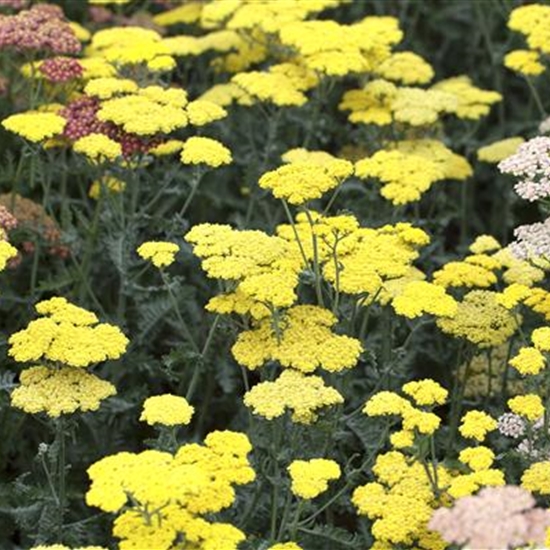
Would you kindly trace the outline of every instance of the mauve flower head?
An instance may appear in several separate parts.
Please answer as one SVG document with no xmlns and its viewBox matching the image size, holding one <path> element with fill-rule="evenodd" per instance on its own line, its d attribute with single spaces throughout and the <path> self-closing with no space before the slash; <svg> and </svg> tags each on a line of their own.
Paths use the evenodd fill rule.
<svg viewBox="0 0 550 550">
<path fill-rule="evenodd" d="M 440 508 L 435 511 L 429 524 L 429 528 L 440 533 L 444 540 L 451 544 L 459 544 L 471 549 L 496 549 L 503 550 L 529 544 L 544 544 L 545 532 L 550 525 L 550 511 L 536 508 L 534 499 L 530 492 L 516 486 L 504 486 L 502 487 L 488 487 L 481 490 L 477 495 L 465 497 L 457 500 L 452 508 Z"/>
<path fill-rule="evenodd" d="M 8 232 L 16 228 L 18 223 L 17 219 L 10 213 L 8 209 L 1 205 L 0 206 L 0 228 Z"/>
<path fill-rule="evenodd" d="M 81 77 L 83 73 L 83 68 L 77 59 L 65 57 L 55 57 L 43 61 L 39 66 L 39 70 L 45 77 L 49 81 L 57 83 L 67 82 Z"/>
<path fill-rule="evenodd" d="M 24 10 L 14 15 L 0 15 L 0 48 L 13 48 L 17 51 L 22 52 L 31 50 L 59 54 L 74 54 L 80 51 L 81 45 L 65 18 L 63 12 L 59 6 L 47 4 L 37 4 L 28 10 Z"/>
<path fill-rule="evenodd" d="M 534 201 L 545 197 L 550 196 L 550 137 L 540 136 L 528 141 L 520 145 L 516 153 L 500 162 L 497 166 L 501 172 L 513 175 L 522 178 L 515 186 L 516 192 L 523 198 L 530 201 Z"/>
</svg>

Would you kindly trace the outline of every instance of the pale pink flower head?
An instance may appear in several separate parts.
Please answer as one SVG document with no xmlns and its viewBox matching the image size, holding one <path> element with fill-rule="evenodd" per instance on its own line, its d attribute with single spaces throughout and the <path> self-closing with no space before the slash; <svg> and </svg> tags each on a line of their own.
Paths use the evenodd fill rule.
<svg viewBox="0 0 550 550">
<path fill-rule="evenodd" d="M 465 497 L 457 500 L 452 508 L 440 508 L 435 511 L 429 524 L 430 529 L 439 532 L 444 540 L 451 544 L 458 544 L 470 549 L 502 550 L 530 544 L 544 545 L 545 533 L 550 524 L 550 511 L 535 507 L 535 501 L 531 493 L 517 486 L 505 486 L 501 487 L 488 487 L 481 490 L 477 495 Z"/>
</svg>

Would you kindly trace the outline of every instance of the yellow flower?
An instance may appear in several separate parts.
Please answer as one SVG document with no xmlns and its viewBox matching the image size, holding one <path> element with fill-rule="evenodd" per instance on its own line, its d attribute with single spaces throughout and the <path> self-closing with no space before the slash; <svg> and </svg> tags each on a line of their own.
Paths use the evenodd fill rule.
<svg viewBox="0 0 550 550">
<path fill-rule="evenodd" d="M 296 162 L 279 167 L 278 169 L 267 172 L 261 176 L 259 183 L 260 187 L 271 190 L 276 198 L 284 199 L 294 205 L 299 205 L 314 199 L 320 198 L 324 193 L 338 186 L 341 181 L 333 175 L 328 167 L 310 162 Z"/>
<path fill-rule="evenodd" d="M 301 372 L 289 369 L 282 372 L 280 376 L 273 382 L 269 381 L 259 383 L 244 395 L 244 404 L 253 410 L 253 412 L 269 420 L 282 416 L 288 408 L 292 413 L 292 420 L 298 423 L 311 424 L 317 420 L 319 409 L 330 406 L 343 403 L 344 399 L 337 390 L 324 384 L 323 379 L 319 376 L 305 376 Z"/>
<path fill-rule="evenodd" d="M 433 69 L 421 56 L 409 51 L 394 53 L 380 64 L 376 69 L 376 74 L 386 79 L 402 83 L 407 85 L 414 84 L 426 84 L 431 81 L 434 75 Z"/>
<path fill-rule="evenodd" d="M 117 326 L 105 323 L 97 323 L 97 318 L 93 313 L 73 305 L 63 298 L 57 297 L 37 304 L 36 308 L 41 317 L 30 322 L 26 328 L 12 335 L 9 339 L 9 355 L 19 362 L 46 360 L 74 367 L 84 367 L 104 361 L 118 359 L 125 351 L 129 341 Z"/>
<path fill-rule="evenodd" d="M 531 339 L 536 349 L 540 351 L 546 352 L 550 351 L 550 327 L 541 327 L 534 330 L 531 336 Z"/>
<path fill-rule="evenodd" d="M 140 257 L 146 260 L 150 260 L 156 267 L 161 268 L 172 264 L 175 260 L 175 256 L 179 251 L 180 249 L 178 245 L 174 243 L 162 241 L 149 241 L 144 243 L 138 247 L 137 252 Z"/>
<path fill-rule="evenodd" d="M 426 406 L 441 405 L 445 403 L 449 392 L 436 382 L 430 379 L 426 379 L 424 380 L 414 381 L 406 383 L 402 388 L 404 393 L 413 398 L 416 404 L 422 406 Z"/>
<path fill-rule="evenodd" d="M 381 391 L 372 396 L 366 403 L 363 409 L 363 413 L 369 416 L 402 415 L 411 407 L 410 403 L 407 400 L 395 393 L 390 391 Z"/>
<path fill-rule="evenodd" d="M 355 366 L 363 347 L 357 339 L 332 332 L 331 327 L 337 322 L 337 318 L 328 310 L 314 305 L 299 305 L 288 309 L 279 326 L 274 327 L 271 319 L 261 319 L 252 329 L 241 332 L 232 348 L 232 352 L 236 360 L 250 370 L 254 370 L 270 360 L 277 361 L 284 367 L 291 367 L 306 373 L 312 372 L 317 368 L 322 368 L 330 372 L 338 372 Z"/>
<path fill-rule="evenodd" d="M 532 465 L 523 473 L 521 480 L 521 486 L 530 491 L 538 493 L 542 495 L 550 495 L 550 462 L 546 461 L 544 462 L 539 462 Z"/>
<path fill-rule="evenodd" d="M 457 304 L 453 297 L 447 294 L 444 288 L 426 281 L 412 281 L 405 285 L 403 289 L 398 296 L 393 299 L 392 305 L 397 314 L 410 318 L 418 317 L 425 313 L 428 313 L 440 317 L 452 317 L 457 312 Z"/>
<path fill-rule="evenodd" d="M 73 145 L 74 151 L 85 155 L 94 162 L 103 162 L 106 160 L 113 160 L 122 155 L 122 149 L 120 144 L 103 134 L 96 133 L 92 133 L 77 140 Z"/>
<path fill-rule="evenodd" d="M 288 468 L 289 473 L 292 481 L 291 490 L 295 496 L 308 500 L 315 498 L 327 490 L 329 481 L 338 479 L 341 475 L 341 470 L 339 465 L 333 460 L 321 459 L 312 459 L 307 461 L 301 460 L 294 460 Z"/>
<path fill-rule="evenodd" d="M 17 256 L 18 252 L 16 248 L 11 245 L 8 241 L 4 239 L 0 239 L 0 271 L 4 270 L 9 260 Z"/>
<path fill-rule="evenodd" d="M 483 441 L 487 433 L 496 429 L 497 427 L 497 421 L 486 413 L 482 411 L 473 410 L 468 412 L 463 416 L 459 430 L 462 436 L 466 438 L 472 438 L 478 441 Z"/>
<path fill-rule="evenodd" d="M 212 102 L 205 100 L 196 100 L 187 104 L 186 110 L 190 123 L 195 126 L 202 126 L 221 119 L 227 116 L 227 111 L 222 107 Z"/>
<path fill-rule="evenodd" d="M 66 121 L 63 117 L 54 113 L 30 111 L 32 112 L 16 114 L 8 117 L 2 121 L 2 126 L 9 131 L 17 134 L 32 142 L 39 142 L 59 134 L 63 131 Z"/>
<path fill-rule="evenodd" d="M 210 138 L 200 137 L 190 137 L 185 142 L 180 156 L 182 164 L 203 164 L 215 168 L 232 163 L 232 156 L 230 150 L 223 145 L 218 141 Z"/>
<path fill-rule="evenodd" d="M 108 397 L 116 394 L 116 390 L 113 385 L 84 370 L 65 367 L 54 369 L 43 366 L 34 366 L 23 371 L 20 376 L 20 385 L 11 393 L 11 405 L 30 414 L 45 413 L 51 417 L 56 418 L 63 414 L 69 414 L 79 411 L 85 412 L 97 410 L 101 402 Z"/>
<path fill-rule="evenodd" d="M 269 547 L 267 550 L 303 550 L 302 547 L 297 544 L 293 542 L 287 542 L 285 543 L 278 543 L 274 545 Z"/>
<path fill-rule="evenodd" d="M 499 250 L 501 247 L 499 242 L 493 237 L 489 235 L 479 235 L 469 247 L 470 252 L 474 254 L 482 254 Z"/>
<path fill-rule="evenodd" d="M 506 139 L 497 141 L 478 149 L 477 152 L 477 156 L 480 161 L 484 161 L 490 163 L 497 163 L 515 153 L 520 145 L 526 141 L 521 137 L 512 137 Z"/>
<path fill-rule="evenodd" d="M 88 196 L 93 199 L 98 200 L 101 195 L 102 190 L 112 193 L 119 193 L 123 192 L 126 186 L 125 182 L 116 178 L 112 177 L 105 177 L 104 179 L 95 181 L 92 184 L 88 192 Z"/>
<path fill-rule="evenodd" d="M 266 72 L 252 71 L 254 72 L 242 73 L 233 76 L 232 81 L 249 95 L 262 102 L 271 102 L 278 106 L 300 106 L 307 102 L 307 97 L 300 91 L 296 87 L 295 83 L 286 75 Z"/>
<path fill-rule="evenodd" d="M 541 62 L 541 58 L 539 52 L 530 50 L 514 50 L 505 55 L 504 60 L 504 65 L 513 71 L 528 76 L 537 76 L 545 71 L 545 67 Z"/>
<path fill-rule="evenodd" d="M 94 96 L 103 99 L 108 99 L 115 95 L 119 94 L 132 93 L 138 91 L 138 85 L 133 80 L 110 77 L 103 77 L 90 80 L 84 89 L 85 93 L 90 96 Z"/>
<path fill-rule="evenodd" d="M 528 394 L 526 395 L 520 395 L 508 400 L 508 405 L 511 411 L 521 416 L 525 417 L 529 421 L 533 422 L 543 416 L 545 409 L 540 396 L 533 394 Z"/>
<path fill-rule="evenodd" d="M 536 375 L 544 369 L 546 365 L 546 361 L 544 355 L 535 347 L 522 347 L 517 355 L 508 362 L 519 372 L 523 375 Z"/>
<path fill-rule="evenodd" d="M 189 404 L 185 398 L 169 394 L 164 394 L 147 398 L 144 403 L 140 420 L 146 422 L 150 425 L 161 424 L 167 426 L 173 426 L 185 424 L 189 424 L 192 416 L 194 412 L 194 408 Z"/>
<path fill-rule="evenodd" d="M 495 456 L 494 452 L 486 446 L 478 446 L 476 447 L 470 447 L 463 449 L 460 453 L 458 458 L 460 462 L 469 466 L 474 471 L 486 470 L 490 468 L 494 462 Z"/>
</svg>

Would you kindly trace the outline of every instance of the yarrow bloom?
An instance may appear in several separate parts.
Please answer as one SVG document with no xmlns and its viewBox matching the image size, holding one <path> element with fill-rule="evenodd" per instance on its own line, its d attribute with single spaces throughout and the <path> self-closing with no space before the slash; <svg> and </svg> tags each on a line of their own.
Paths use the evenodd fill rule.
<svg viewBox="0 0 550 550">
<path fill-rule="evenodd" d="M 143 410 L 140 419 L 150 425 L 154 425 L 159 424 L 169 426 L 185 425 L 189 423 L 194 412 L 194 408 L 190 405 L 184 397 L 168 394 L 153 396 L 146 399 L 143 405 Z"/>
<path fill-rule="evenodd" d="M 528 141 L 519 146 L 516 153 L 509 157 L 501 161 L 498 165 L 499 170 L 504 173 L 511 174 L 522 179 L 515 185 L 515 189 L 519 196 L 529 201 L 533 201 L 550 196 L 550 137 L 539 136 Z"/>
<path fill-rule="evenodd" d="M 296 460 L 292 462 L 288 468 L 289 473 L 292 481 L 291 490 L 295 496 L 305 499 L 311 499 L 315 498 L 327 490 L 329 481 L 338 479 L 341 475 L 341 470 L 339 465 L 333 460 L 321 459 L 312 459 L 307 461 L 303 460 Z"/>
<path fill-rule="evenodd" d="M 515 153 L 520 145 L 526 141 L 521 137 L 511 137 L 506 139 L 497 141 L 482 147 L 477 150 L 477 156 L 480 161 L 484 161 L 490 163 L 497 163 L 509 157 Z"/>
<path fill-rule="evenodd" d="M 215 168 L 232 163 L 231 151 L 218 141 L 210 138 L 202 137 L 191 137 L 184 142 L 180 158 L 183 164 L 203 164 Z"/>
<path fill-rule="evenodd" d="M 523 395 L 517 396 L 508 400 L 508 405 L 511 411 L 523 417 L 532 422 L 535 421 L 543 415 L 545 410 L 540 396 L 533 394 Z"/>
<path fill-rule="evenodd" d="M 317 420 L 320 408 L 343 403 L 344 399 L 336 389 L 326 385 L 320 376 L 305 376 L 301 372 L 289 369 L 282 372 L 276 380 L 260 382 L 244 395 L 244 404 L 253 410 L 253 412 L 269 420 L 282 416 L 288 408 L 292 413 L 292 420 L 298 423 L 311 424 Z"/>
<path fill-rule="evenodd" d="M 151 261 L 156 267 L 161 268 L 171 265 L 175 260 L 175 256 L 179 251 L 180 249 L 178 245 L 174 243 L 162 241 L 151 241 L 144 243 L 138 247 L 137 252 L 141 258 Z"/>
<path fill-rule="evenodd" d="M 521 479 L 521 486 L 530 491 L 538 493 L 542 495 L 550 495 L 550 461 L 545 461 L 536 463 L 529 467 L 524 473 Z"/>
<path fill-rule="evenodd" d="M 461 498 L 455 502 L 452 508 L 438 508 L 429 523 L 429 528 L 440 533 L 448 544 L 466 545 L 470 548 L 481 548 L 494 549 L 517 548 L 533 544 L 544 545 L 546 529 L 550 526 L 550 512 L 541 508 L 536 508 L 536 501 L 529 492 L 517 486 L 483 488 L 477 495 Z"/>
<path fill-rule="evenodd" d="M 47 59 L 40 63 L 39 68 L 40 73 L 48 80 L 55 83 L 62 83 L 83 77 L 83 68 L 77 59 L 62 57 L 54 57 L 56 58 Z"/>
<path fill-rule="evenodd" d="M 514 235 L 516 239 L 509 247 L 513 255 L 519 259 L 532 260 L 536 260 L 537 258 L 550 259 L 550 217 L 543 222 L 537 222 L 532 224 L 519 226 L 514 229 Z"/>
<path fill-rule="evenodd" d="M 53 113 L 33 112 L 27 112 L 11 115 L 2 121 L 2 126 L 7 130 L 17 134 L 24 138 L 36 143 L 60 134 L 63 132 L 66 122 L 63 117 Z"/>
<path fill-rule="evenodd" d="M 471 438 L 480 442 L 484 440 L 487 434 L 497 428 L 498 424 L 496 420 L 486 413 L 482 411 L 473 410 L 468 412 L 463 416 L 459 430 L 462 436 L 466 438 Z"/>
<path fill-rule="evenodd" d="M 74 151 L 83 154 L 94 162 L 105 162 L 106 160 L 113 161 L 122 155 L 122 148 L 120 144 L 112 139 L 103 134 L 92 133 L 77 140 L 73 146 Z"/>
</svg>

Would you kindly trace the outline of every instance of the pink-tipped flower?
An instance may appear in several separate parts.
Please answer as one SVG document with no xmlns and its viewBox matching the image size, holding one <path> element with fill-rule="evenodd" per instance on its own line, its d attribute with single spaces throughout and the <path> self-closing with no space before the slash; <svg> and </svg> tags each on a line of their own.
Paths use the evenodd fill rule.
<svg viewBox="0 0 550 550">
<path fill-rule="evenodd" d="M 39 70 L 47 80 L 56 83 L 61 83 L 70 81 L 81 77 L 83 73 L 83 68 L 77 59 L 65 57 L 56 57 L 45 60 L 39 65 Z"/>
</svg>

